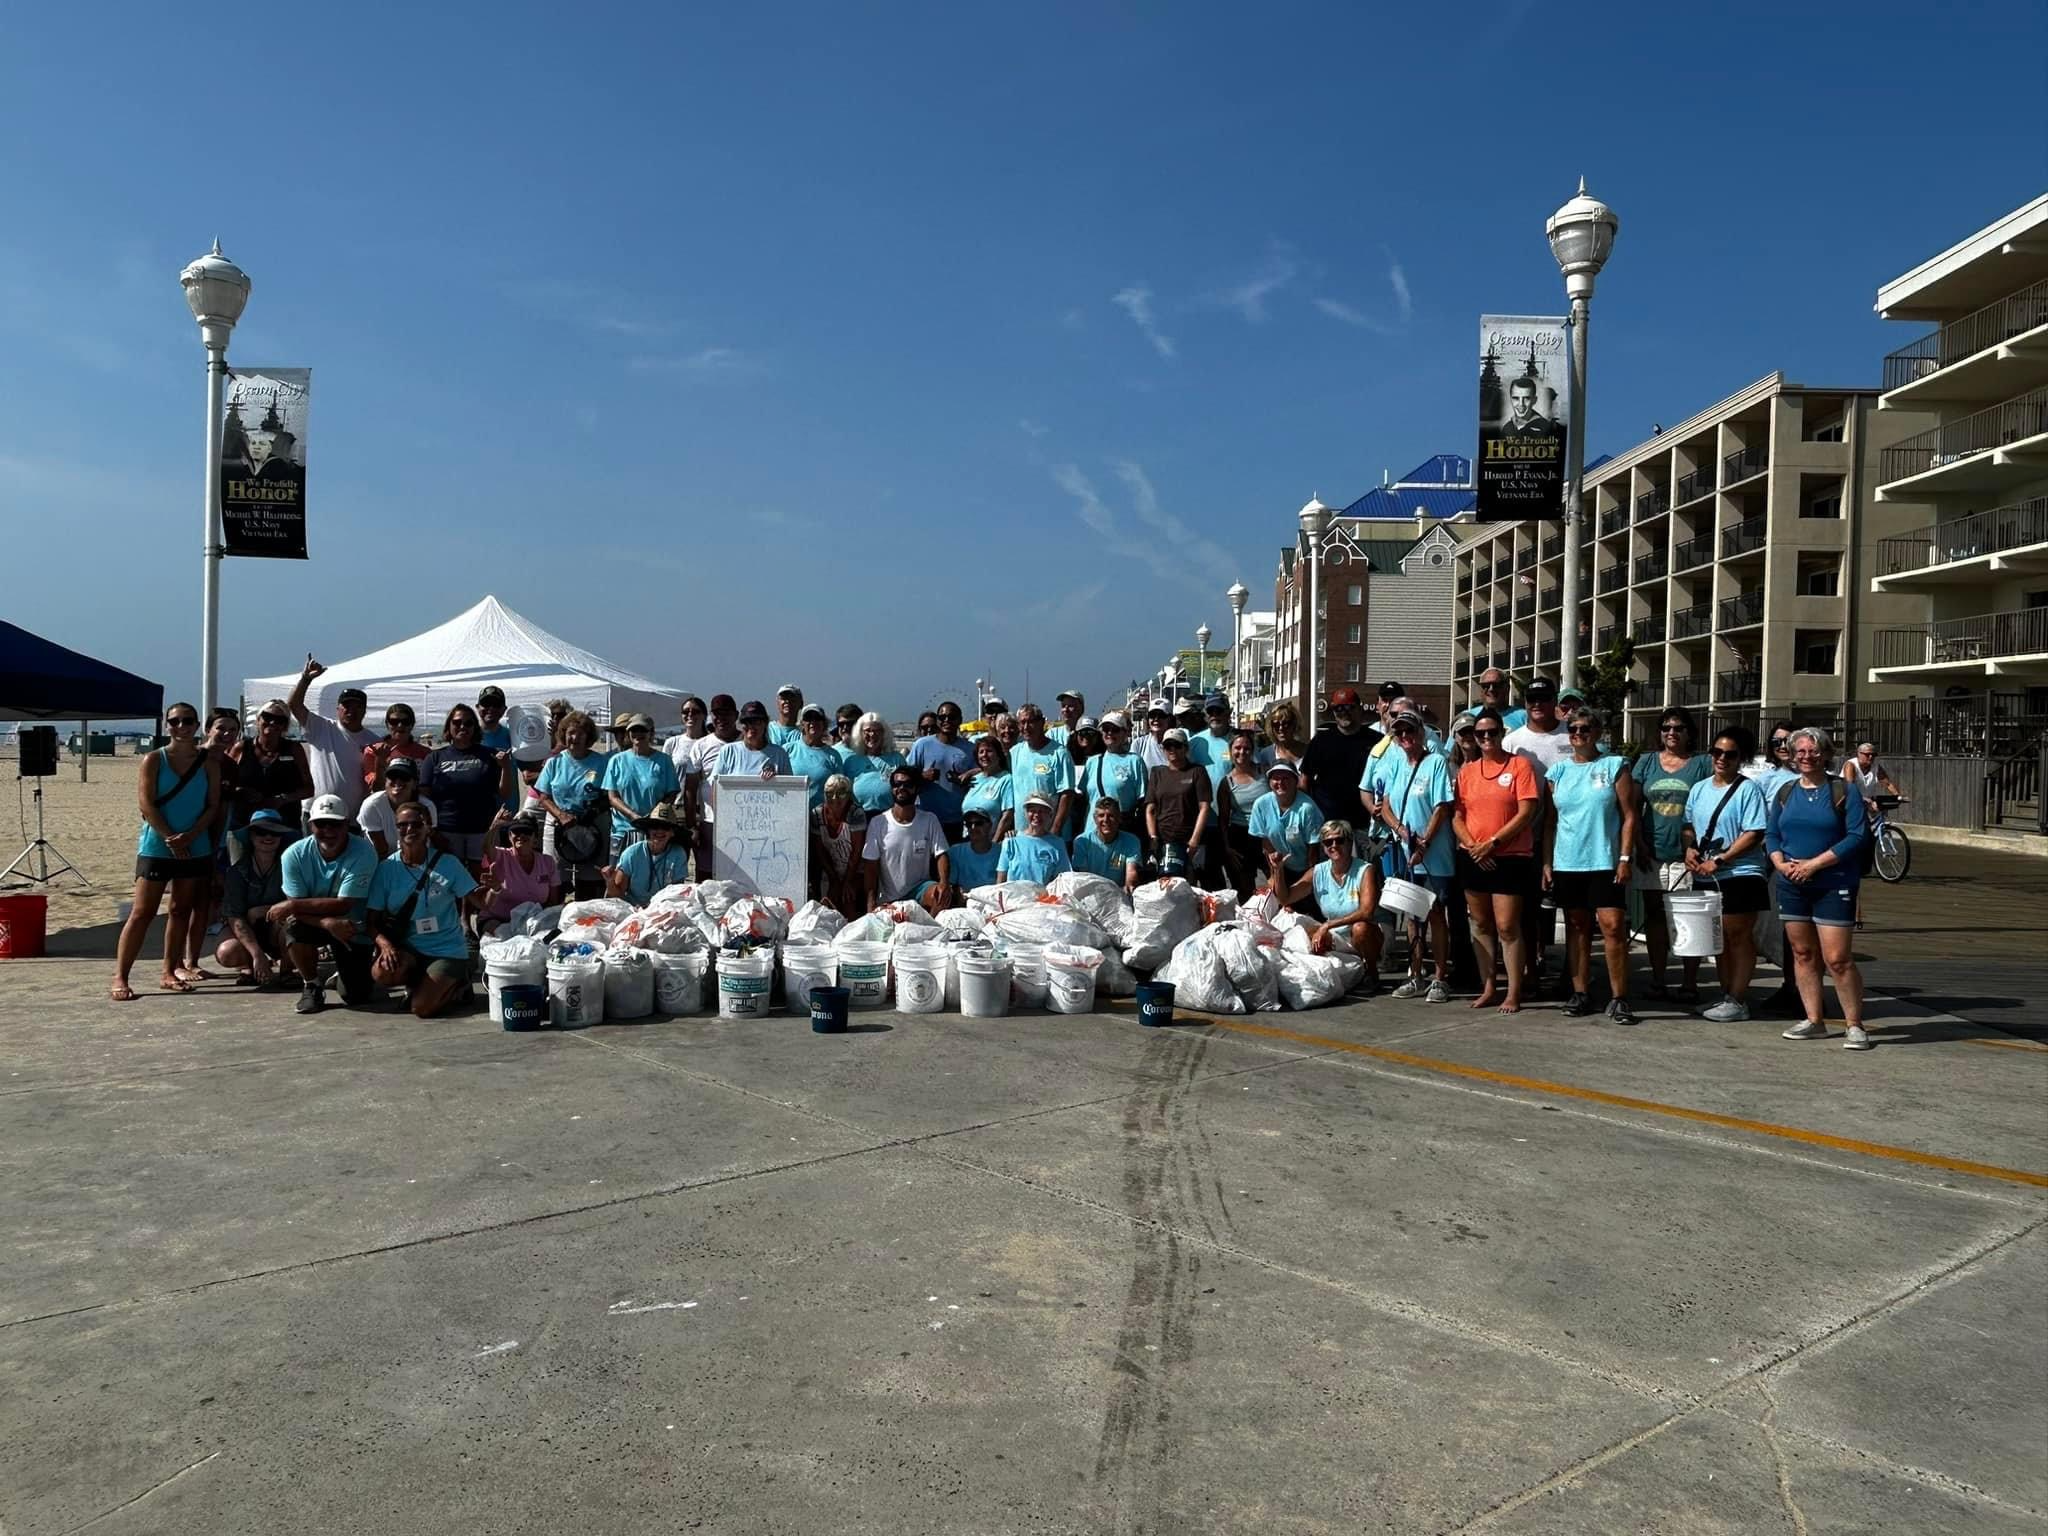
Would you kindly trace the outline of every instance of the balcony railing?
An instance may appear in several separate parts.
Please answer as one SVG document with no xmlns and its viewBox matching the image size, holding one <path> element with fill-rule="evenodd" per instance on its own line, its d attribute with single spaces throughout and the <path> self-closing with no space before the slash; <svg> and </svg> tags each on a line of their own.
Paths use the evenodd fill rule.
<svg viewBox="0 0 2048 1536">
<path fill-rule="evenodd" d="M 1673 553 L 1672 569 L 1682 571 L 1710 563 L 1714 559 L 1715 539 L 1711 532 L 1686 539 L 1677 544 Z"/>
<path fill-rule="evenodd" d="M 1533 647 L 1526 645 L 1514 647 L 1514 666 L 1521 668 L 1526 668 L 1533 664 Z"/>
<path fill-rule="evenodd" d="M 1920 629 L 1880 629 L 1874 636 L 1874 666 L 1881 668 L 1974 662 L 2048 653 L 2048 608 L 2029 608 L 1934 622 Z"/>
<path fill-rule="evenodd" d="M 1632 640 L 1639 646 L 1663 642 L 1666 637 L 1666 622 L 1664 616 L 1652 614 L 1637 620 L 1632 631 Z"/>
<path fill-rule="evenodd" d="M 1627 579 L 1627 562 L 1617 561 L 1602 568 L 1599 573 L 1597 590 L 1602 593 L 1614 591 L 1625 584 Z"/>
<path fill-rule="evenodd" d="M 1627 527 L 1629 522 L 1629 510 L 1625 505 L 1608 509 L 1600 514 L 1598 525 L 1599 536 L 1603 537 L 1608 536 Z"/>
<path fill-rule="evenodd" d="M 1721 531 L 1720 550 L 1723 559 L 1732 558 L 1761 548 L 1765 542 L 1766 520 L 1764 516 L 1758 515 L 1724 527 Z"/>
<path fill-rule="evenodd" d="M 1511 616 L 1511 606 L 1504 602 L 1495 604 L 1492 609 L 1490 622 L 1494 627 L 1507 623 Z"/>
<path fill-rule="evenodd" d="M 1707 634 L 1711 628 L 1714 604 L 1710 601 L 1704 601 L 1683 609 L 1676 610 L 1671 615 L 1671 637 L 1675 640 L 1693 638 Z"/>
<path fill-rule="evenodd" d="M 1968 515 L 1905 535 L 1879 540 L 1879 575 L 1886 576 L 1958 560 L 1994 554 L 2048 541 L 2048 496 Z"/>
<path fill-rule="evenodd" d="M 1545 561 L 1561 557 L 1565 546 L 1565 535 L 1560 532 L 1555 534 L 1548 534 L 1542 539 L 1541 556 Z"/>
<path fill-rule="evenodd" d="M 1503 556 L 1493 562 L 1492 569 L 1492 575 L 1495 580 L 1499 580 L 1511 574 L 1513 567 L 1511 556 Z"/>
<path fill-rule="evenodd" d="M 1562 599 L 1561 586 L 1553 585 L 1541 590 L 1538 603 L 1539 611 L 1548 611 L 1558 608 L 1561 604 Z"/>
<path fill-rule="evenodd" d="M 1601 653 L 1607 652 L 1611 647 L 1617 632 L 1617 625 L 1611 623 L 1599 627 L 1596 632 L 1595 639 L 1595 650 Z"/>
<path fill-rule="evenodd" d="M 1463 570 L 1458 577 L 1456 587 L 1456 593 L 1461 596 L 1467 594 L 1473 586 L 1473 574 L 1468 570 Z"/>
<path fill-rule="evenodd" d="M 1709 692 L 1709 678 L 1703 674 L 1678 677 L 1671 681 L 1670 694 L 1673 705 L 1695 707 L 1707 704 Z"/>
<path fill-rule="evenodd" d="M 1654 550 L 1636 557 L 1632 566 L 1632 582 L 1638 585 L 1663 579 L 1668 574 L 1668 562 L 1666 554 L 1661 550 Z"/>
<path fill-rule="evenodd" d="M 1536 562 L 1536 550 L 1532 547 L 1519 550 L 1515 556 L 1515 570 L 1520 571 L 1528 569 Z"/>
<path fill-rule="evenodd" d="M 1635 503 L 1635 511 L 1638 521 L 1655 517 L 1669 510 L 1671 505 L 1671 500 L 1668 491 L 1662 488 L 1655 488 L 1637 497 Z"/>
<path fill-rule="evenodd" d="M 1538 665 L 1556 664 L 1559 660 L 1561 655 L 1561 642 L 1555 639 L 1542 642 L 1538 648 Z"/>
<path fill-rule="evenodd" d="M 1716 701 L 1720 703 L 1750 701 L 1761 697 L 1761 669 L 1739 669 L 1717 673 L 1715 695 Z"/>
<path fill-rule="evenodd" d="M 1882 387 L 1889 392 L 1974 355 L 2009 338 L 2048 323 L 2048 280 L 2042 280 L 1950 323 L 1884 358 Z"/>
<path fill-rule="evenodd" d="M 2003 403 L 1976 412 L 1882 450 L 1880 457 L 1880 483 L 1892 483 L 2014 442 L 2048 433 L 2048 387 L 2041 387 Z"/>
<path fill-rule="evenodd" d="M 1767 467 L 1768 456 L 1765 448 L 1761 446 L 1751 446 L 1737 451 L 1724 457 L 1721 466 L 1721 481 L 1724 486 L 1731 486 L 1764 472 Z"/>
<path fill-rule="evenodd" d="M 1504 648 L 1492 652 L 1490 660 L 1493 667 L 1504 669 L 1509 665 L 1510 657 L 1509 651 Z"/>
<path fill-rule="evenodd" d="M 1764 590 L 1760 588 L 1721 600 L 1718 616 L 1718 629 L 1725 630 L 1743 628 L 1761 623 L 1764 609 Z"/>
<path fill-rule="evenodd" d="M 1683 505 L 1711 494 L 1717 489 L 1717 481 L 1714 469 L 1710 464 L 1678 478 L 1675 499 L 1676 504 Z"/>
</svg>

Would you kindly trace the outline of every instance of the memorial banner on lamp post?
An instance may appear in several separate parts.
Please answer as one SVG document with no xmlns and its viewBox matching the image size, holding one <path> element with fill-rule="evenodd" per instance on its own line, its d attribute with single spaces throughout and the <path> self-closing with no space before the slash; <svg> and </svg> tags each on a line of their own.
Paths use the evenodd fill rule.
<svg viewBox="0 0 2048 1536">
<path fill-rule="evenodd" d="M 1480 436 L 1476 467 L 1476 518 L 1482 522 L 1562 519 L 1565 507 L 1567 447 L 1571 409 L 1568 322 L 1562 317 L 1482 316 L 1480 342 Z"/>
<path fill-rule="evenodd" d="M 311 370 L 302 368 L 235 369 L 228 381 L 222 439 L 221 506 L 224 552 L 229 556 L 307 559 L 305 508 L 306 432 Z"/>
</svg>

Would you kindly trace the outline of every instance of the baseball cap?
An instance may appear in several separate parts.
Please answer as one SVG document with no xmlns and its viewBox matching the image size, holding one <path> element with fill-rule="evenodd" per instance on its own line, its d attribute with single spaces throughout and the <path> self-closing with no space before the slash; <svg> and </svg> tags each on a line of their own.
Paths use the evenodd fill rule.
<svg viewBox="0 0 2048 1536">
<path fill-rule="evenodd" d="M 1033 791 L 1025 797 L 1024 804 L 1028 806 L 1036 805 L 1048 809 L 1053 808 L 1054 803 L 1050 796 L 1042 791 Z"/>
<path fill-rule="evenodd" d="M 810 703 L 803 706 L 799 713 L 799 720 L 815 718 L 824 723 L 831 723 L 831 717 L 822 706 L 815 703 Z"/>
<path fill-rule="evenodd" d="M 314 823 L 325 821 L 346 823 L 351 819 L 344 803 L 338 795 L 330 794 L 316 797 L 312 802 L 308 815 L 309 822 Z"/>
<path fill-rule="evenodd" d="M 1228 700 L 1221 692 L 1209 694 L 1204 704 L 1205 711 L 1210 712 L 1221 710 L 1227 712 L 1230 708 Z"/>
<path fill-rule="evenodd" d="M 1172 712 L 1163 701 L 1154 701 L 1148 707 L 1146 713 L 1148 718 L 1154 715 L 1170 717 Z"/>
<path fill-rule="evenodd" d="M 779 686 L 776 692 L 776 697 L 789 696 L 802 697 L 801 690 L 796 684 L 785 684 Z"/>
<path fill-rule="evenodd" d="M 252 815 L 242 829 L 245 834 L 267 833 L 275 835 L 287 835 L 291 830 L 280 814 L 274 810 L 265 808 Z"/>
<path fill-rule="evenodd" d="M 394 756 L 387 761 L 383 771 L 383 778 L 388 779 L 397 778 L 418 780 L 419 774 L 417 765 L 412 759 L 402 756 Z"/>
<path fill-rule="evenodd" d="M 1576 685 L 1566 685 L 1559 690 L 1558 695 L 1560 702 L 1567 700 L 1577 700 L 1584 703 L 1585 696 L 1582 690 Z"/>
<path fill-rule="evenodd" d="M 1163 743 L 1177 743 L 1187 746 L 1189 739 L 1188 733 L 1180 727 L 1173 727 L 1164 732 L 1161 739 Z"/>
<path fill-rule="evenodd" d="M 351 686 L 342 689 L 337 695 L 337 702 L 355 699 L 367 703 L 367 695 L 364 689 L 355 686 Z"/>
<path fill-rule="evenodd" d="M 1131 722 L 1128 714 L 1120 710 L 1110 710 L 1100 717 L 1100 724 L 1104 726 L 1114 726 L 1126 730 L 1130 730 Z"/>
<path fill-rule="evenodd" d="M 1378 698 L 1390 701 L 1405 695 L 1405 690 L 1402 684 L 1397 681 L 1384 681 L 1378 686 Z"/>
<path fill-rule="evenodd" d="M 505 695 L 502 689 L 494 685 L 488 685 L 479 691 L 477 704 L 494 703 L 501 704 L 505 703 Z"/>
<path fill-rule="evenodd" d="M 1331 708 L 1359 705 L 1359 698 L 1357 693 L 1353 688 L 1345 687 L 1337 690 L 1330 695 L 1329 703 Z"/>
<path fill-rule="evenodd" d="M 743 721 L 767 721 L 768 712 L 764 703 L 758 700 L 749 700 L 738 710 L 738 718 Z"/>
<path fill-rule="evenodd" d="M 1299 770 L 1295 763 L 1286 759 L 1276 759 L 1267 769 L 1266 776 L 1269 780 L 1276 775 L 1285 774 L 1299 779 Z"/>
<path fill-rule="evenodd" d="M 1409 723 L 1419 726 L 1423 723 L 1420 714 L 1411 706 L 1404 706 L 1393 709 L 1390 713 L 1390 723 Z"/>
<path fill-rule="evenodd" d="M 1557 685 L 1553 680 L 1540 676 L 1530 680 L 1523 691 L 1525 698 L 1550 700 L 1557 698 Z"/>
<path fill-rule="evenodd" d="M 731 695 L 726 693 L 720 693 L 713 696 L 708 705 L 708 711 L 713 714 L 728 713 L 736 713 L 738 708 L 737 704 Z"/>
<path fill-rule="evenodd" d="M 1074 728 L 1076 732 L 1087 731 L 1095 731 L 1099 729 L 1098 721 L 1093 717 L 1084 715 L 1077 720 Z"/>
<path fill-rule="evenodd" d="M 1079 690 L 1061 690 L 1056 696 L 1056 702 L 1071 699 L 1078 703 L 1085 703 L 1085 697 Z"/>
<path fill-rule="evenodd" d="M 628 712 L 615 723 L 614 729 L 620 734 L 626 734 L 635 729 L 647 729 L 651 732 L 653 728 L 653 722 L 649 716 L 636 712 Z"/>
</svg>

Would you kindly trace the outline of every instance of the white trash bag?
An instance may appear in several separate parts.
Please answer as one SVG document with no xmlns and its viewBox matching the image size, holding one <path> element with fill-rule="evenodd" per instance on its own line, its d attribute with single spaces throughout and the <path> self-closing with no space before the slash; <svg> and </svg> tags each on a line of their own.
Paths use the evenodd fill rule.
<svg viewBox="0 0 2048 1536">
<path fill-rule="evenodd" d="M 1203 930 L 1212 940 L 1233 986 L 1249 1011 L 1277 1011 L 1282 1007 L 1276 952 L 1259 944 L 1247 927 L 1236 923 L 1223 923 Z"/>
<path fill-rule="evenodd" d="M 1137 979 L 1113 949 L 1106 949 L 1097 972 L 1097 989 L 1099 994 L 1111 997 L 1134 997 L 1137 989 Z"/>
<path fill-rule="evenodd" d="M 1175 947 L 1202 926 L 1200 895 L 1185 879 L 1169 876 L 1139 886 L 1132 898 L 1132 911 L 1126 934 L 1124 961 L 1133 971 L 1151 971 L 1165 964 Z"/>
<path fill-rule="evenodd" d="M 761 945 L 779 943 L 785 939 L 794 909 L 788 899 L 779 897 L 747 896 L 732 902 L 718 918 L 719 929 L 723 939 L 747 939 Z"/>
<path fill-rule="evenodd" d="M 787 941 L 793 943 L 829 943 L 846 925 L 847 920 L 838 910 L 820 901 L 810 900 L 794 913 L 788 924 Z"/>
<path fill-rule="evenodd" d="M 1170 983 L 1175 987 L 1175 1006 L 1206 1012 L 1241 1015 L 1246 1009 L 1231 981 L 1228 969 L 1209 930 L 1201 930 L 1181 940 L 1164 964 L 1157 969 L 1153 979 Z"/>
<path fill-rule="evenodd" d="M 1003 912 L 992 919 L 990 925 L 1007 943 L 1040 945 L 1067 944 L 1099 949 L 1109 942 L 1108 934 L 1080 908 L 1048 902 L 1039 902 Z"/>
<path fill-rule="evenodd" d="M 1037 903 L 1046 892 L 1046 888 L 1035 882 L 1019 880 L 986 885 L 967 891 L 965 900 L 970 908 L 978 908 L 990 915 Z"/>
<path fill-rule="evenodd" d="M 1292 948 L 1283 948 L 1278 957 L 1278 977 L 1281 996 L 1289 1009 L 1298 1010 L 1340 1003 L 1362 974 L 1363 962 L 1355 956 L 1335 953 L 1320 956 Z"/>
<path fill-rule="evenodd" d="M 1112 942 L 1120 942 L 1131 913 L 1131 902 L 1121 885 L 1099 875 L 1077 871 L 1069 871 L 1056 877 L 1048 888 L 1049 893 L 1063 903 L 1086 913 L 1106 934 Z"/>
<path fill-rule="evenodd" d="M 657 909 L 651 907 L 635 913 L 617 926 L 610 941 L 613 949 L 632 948 L 668 954 L 694 952 L 708 948 L 708 941 L 686 912 L 678 907 L 670 906 Z"/>
</svg>

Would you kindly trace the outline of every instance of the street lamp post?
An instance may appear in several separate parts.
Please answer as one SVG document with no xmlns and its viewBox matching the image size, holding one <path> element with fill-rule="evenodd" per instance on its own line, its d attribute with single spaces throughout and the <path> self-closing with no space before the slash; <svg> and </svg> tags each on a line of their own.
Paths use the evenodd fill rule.
<svg viewBox="0 0 2048 1536">
<path fill-rule="evenodd" d="M 1319 683 L 1320 599 L 1320 574 L 1322 536 L 1329 508 L 1315 496 L 1298 513 L 1301 530 L 1307 541 L 1307 557 L 1309 564 L 1308 602 L 1304 623 L 1304 641 L 1307 725 L 1308 734 L 1312 737 L 1317 725 L 1321 695 Z"/>
<path fill-rule="evenodd" d="M 217 239 L 211 252 L 192 262 L 179 275 L 190 310 L 199 324 L 207 356 L 207 386 L 203 526 L 203 607 L 200 699 L 202 711 L 210 711 L 218 702 L 219 569 L 223 551 L 220 515 L 224 387 L 228 338 L 245 307 L 251 285 L 247 275 L 223 255 Z"/>
<path fill-rule="evenodd" d="M 1207 623 L 1198 625 L 1196 633 L 1198 648 L 1198 667 L 1196 683 L 1196 693 L 1201 699 L 1206 699 L 1208 687 L 1206 652 L 1213 633 Z"/>
<path fill-rule="evenodd" d="M 1235 582 L 1225 591 L 1233 616 L 1233 638 L 1230 666 L 1232 715 L 1234 724 L 1243 711 L 1243 615 L 1249 592 L 1241 582 Z"/>
<path fill-rule="evenodd" d="M 1564 563 L 1561 594 L 1560 677 L 1564 684 L 1576 683 L 1580 656 L 1579 638 L 1580 558 L 1583 536 L 1583 478 L 1587 424 L 1587 330 L 1590 300 L 1597 276 L 1611 252 L 1620 221 L 1608 206 L 1589 196 L 1581 176 L 1578 193 L 1546 221 L 1546 236 L 1563 275 L 1571 308 L 1572 377 L 1573 398 L 1568 427 L 1568 471 Z"/>
</svg>

